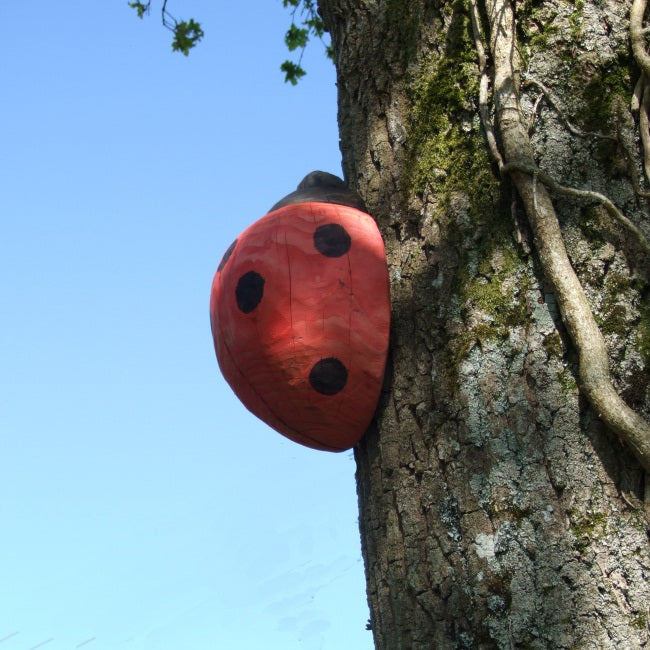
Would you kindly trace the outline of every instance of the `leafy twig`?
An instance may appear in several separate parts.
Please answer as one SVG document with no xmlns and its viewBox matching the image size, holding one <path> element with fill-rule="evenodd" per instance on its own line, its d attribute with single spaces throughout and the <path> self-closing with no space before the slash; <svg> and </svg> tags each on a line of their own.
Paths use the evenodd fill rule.
<svg viewBox="0 0 650 650">
<path fill-rule="evenodd" d="M 314 0 L 283 0 L 283 7 L 292 7 L 291 16 L 291 24 L 285 35 L 285 44 L 290 52 L 300 50 L 298 62 L 287 60 L 281 64 L 281 69 L 285 74 L 285 81 L 295 85 L 306 73 L 301 64 L 306 47 L 311 37 L 315 36 L 324 42 L 325 27 L 322 19 L 318 13 Z M 330 59 L 332 55 L 331 46 L 325 45 L 327 55 Z M 300 20 L 298 25 L 295 20 L 299 9 L 300 11 Z"/>
<path fill-rule="evenodd" d="M 204 33 L 199 23 L 192 18 L 188 21 L 182 20 L 178 20 L 167 11 L 167 0 L 163 0 L 161 12 L 163 26 L 169 29 L 174 35 L 172 43 L 172 50 L 180 52 L 188 57 L 190 51 L 204 37 Z M 134 8 L 141 19 L 150 12 L 151 0 L 144 3 L 138 0 L 132 2 L 128 2 L 129 7 Z"/>
</svg>

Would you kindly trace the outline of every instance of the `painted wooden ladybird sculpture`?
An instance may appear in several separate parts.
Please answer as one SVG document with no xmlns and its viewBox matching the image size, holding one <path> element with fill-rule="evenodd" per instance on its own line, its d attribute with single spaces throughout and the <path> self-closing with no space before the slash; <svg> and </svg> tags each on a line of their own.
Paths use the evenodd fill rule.
<svg viewBox="0 0 650 650">
<path fill-rule="evenodd" d="M 369 424 L 378 401 L 384 373 L 389 333 L 390 307 L 388 275 L 383 241 L 374 220 L 367 213 L 359 196 L 346 189 L 341 178 L 322 172 L 312 172 L 299 184 L 298 189 L 274 205 L 270 212 L 245 230 L 227 249 L 218 267 L 212 285 L 210 305 L 211 325 L 218 362 L 225 378 L 246 407 L 282 435 L 311 448 L 340 452 L 355 445 Z"/>
</svg>

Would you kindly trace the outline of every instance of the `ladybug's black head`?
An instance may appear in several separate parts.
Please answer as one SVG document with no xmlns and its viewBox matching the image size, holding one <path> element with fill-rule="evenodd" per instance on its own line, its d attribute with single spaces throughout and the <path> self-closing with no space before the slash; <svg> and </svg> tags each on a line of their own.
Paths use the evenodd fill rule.
<svg viewBox="0 0 650 650">
<path fill-rule="evenodd" d="M 324 202 L 350 206 L 365 212 L 366 208 L 361 198 L 354 192 L 346 187 L 344 181 L 337 176 L 323 171 L 313 171 L 303 178 L 296 191 L 289 194 L 275 204 L 270 211 L 278 209 L 287 205 L 306 202 Z"/>
<path fill-rule="evenodd" d="M 336 175 L 321 171 L 316 170 L 306 175 L 298 185 L 297 190 L 302 191 L 312 188 L 327 188 L 343 190 L 348 190 L 343 180 Z"/>
</svg>

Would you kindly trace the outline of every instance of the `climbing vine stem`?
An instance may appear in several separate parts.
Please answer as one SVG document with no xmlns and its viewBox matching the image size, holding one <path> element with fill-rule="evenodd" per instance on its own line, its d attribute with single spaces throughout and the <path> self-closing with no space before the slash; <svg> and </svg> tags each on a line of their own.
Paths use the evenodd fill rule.
<svg viewBox="0 0 650 650">
<path fill-rule="evenodd" d="M 648 244 L 640 230 L 604 195 L 568 188 L 558 183 L 537 167 L 519 99 L 522 69 L 515 38 L 515 15 L 510 0 L 483 0 L 489 33 L 489 52 L 491 57 L 494 124 L 487 101 L 487 86 L 483 79 L 487 72 L 487 57 L 481 36 L 478 0 L 470 0 L 471 16 L 481 78 L 480 114 L 487 136 L 490 152 L 502 175 L 508 175 L 517 189 L 534 235 L 536 248 L 543 271 L 555 294 L 567 329 L 578 353 L 580 384 L 583 392 L 600 418 L 629 445 L 646 471 L 650 472 L 650 424 L 634 411 L 621 399 L 612 386 L 607 350 L 582 286 L 570 263 L 557 216 L 549 191 L 600 202 L 611 215 L 636 234 L 645 251 L 649 251 Z M 645 9 L 645 0 L 634 0 L 639 2 Z M 497 136 L 502 149 L 497 148 Z"/>
<path fill-rule="evenodd" d="M 633 104 L 639 111 L 639 127 L 642 146 L 646 178 L 650 179 L 650 120 L 649 116 L 650 110 L 650 56 L 646 50 L 645 41 L 646 33 L 643 27 L 643 18 L 646 8 L 647 0 L 633 0 L 630 12 L 630 40 L 634 57 L 641 70 L 641 77 L 635 90 Z"/>
<path fill-rule="evenodd" d="M 515 162 L 506 164 L 501 167 L 501 174 L 508 174 L 517 171 L 532 175 L 543 183 L 552 193 L 573 197 L 587 201 L 602 204 L 608 214 L 635 235 L 639 244 L 645 253 L 650 256 L 650 244 L 642 231 L 627 217 L 619 209 L 608 197 L 601 193 L 590 190 L 583 190 L 562 185 L 553 179 L 549 174 L 544 172 L 537 167 Z"/>
</svg>

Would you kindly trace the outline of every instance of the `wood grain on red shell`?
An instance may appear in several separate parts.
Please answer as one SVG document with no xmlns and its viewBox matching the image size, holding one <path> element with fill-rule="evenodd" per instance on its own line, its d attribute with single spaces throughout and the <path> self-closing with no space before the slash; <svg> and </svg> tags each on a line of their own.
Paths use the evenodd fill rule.
<svg viewBox="0 0 650 650">
<path fill-rule="evenodd" d="M 221 371 L 245 407 L 289 439 L 314 448 L 340 452 L 353 446 L 365 432 L 375 410 L 382 385 L 388 343 L 390 310 L 388 279 L 383 242 L 373 218 L 353 207 L 315 202 L 287 205 L 266 215 L 243 232 L 223 258 L 212 284 L 210 310 L 215 347 Z"/>
</svg>

